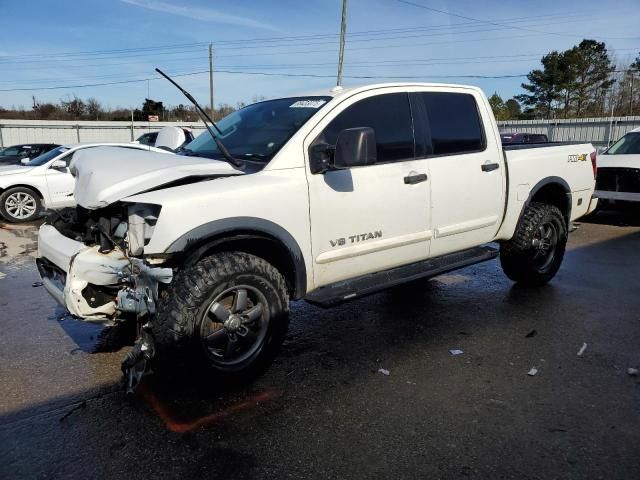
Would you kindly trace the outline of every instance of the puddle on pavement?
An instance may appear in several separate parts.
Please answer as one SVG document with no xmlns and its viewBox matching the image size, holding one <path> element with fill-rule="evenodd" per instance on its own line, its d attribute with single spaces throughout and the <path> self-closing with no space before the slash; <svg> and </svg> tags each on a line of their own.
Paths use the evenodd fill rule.
<svg viewBox="0 0 640 480">
<path fill-rule="evenodd" d="M 9 270 L 15 270 L 25 263 L 31 261 L 34 257 L 37 250 L 37 242 L 38 228 L 41 222 L 15 225 L 15 224 L 0 223 L 0 270 L 5 273 Z"/>
<path fill-rule="evenodd" d="M 87 353 L 94 353 L 115 352 L 121 350 L 123 347 L 132 345 L 135 339 L 136 330 L 134 322 L 120 323 L 113 326 L 105 326 L 98 324 L 79 320 L 68 314 L 65 309 L 57 305 L 54 314 L 49 316 L 48 320 L 57 321 L 60 326 L 68 337 L 78 346 L 70 352 L 73 354 L 82 352 Z"/>
</svg>

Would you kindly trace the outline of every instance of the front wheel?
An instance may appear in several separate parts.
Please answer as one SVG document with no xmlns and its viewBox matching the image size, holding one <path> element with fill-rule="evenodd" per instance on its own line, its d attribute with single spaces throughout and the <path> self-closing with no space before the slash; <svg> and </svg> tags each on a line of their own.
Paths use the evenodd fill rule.
<svg viewBox="0 0 640 480">
<path fill-rule="evenodd" d="M 30 189 L 25 187 L 15 187 L 5 191 L 0 197 L 0 214 L 9 221 L 16 223 L 28 222 L 36 219 L 40 213 L 42 206 L 41 201 L 37 193 Z"/>
<path fill-rule="evenodd" d="M 535 286 L 547 283 L 554 277 L 561 265 L 566 247 L 568 232 L 565 220 L 559 209 L 552 205 L 537 203 L 531 203 L 525 210 L 512 239 L 501 246 L 500 259 L 503 270 L 509 278 L 522 284 Z"/>
<path fill-rule="evenodd" d="M 288 325 L 288 295 L 284 279 L 277 269 L 261 258 L 241 252 L 223 252 L 205 258 L 178 274 L 168 289 L 162 293 L 153 327 L 153 334 L 161 356 L 170 356 L 161 360 L 166 362 L 175 354 L 195 353 L 191 358 L 208 368 L 213 375 L 229 381 L 247 381 L 262 373 L 273 360 L 285 336 Z"/>
</svg>

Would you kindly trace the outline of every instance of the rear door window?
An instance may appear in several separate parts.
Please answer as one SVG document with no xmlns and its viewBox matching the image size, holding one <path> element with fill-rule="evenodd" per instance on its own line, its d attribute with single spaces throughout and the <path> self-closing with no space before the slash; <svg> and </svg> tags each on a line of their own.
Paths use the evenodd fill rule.
<svg viewBox="0 0 640 480">
<path fill-rule="evenodd" d="M 484 132 L 475 98 L 471 94 L 436 92 L 424 92 L 419 95 L 424 104 L 428 118 L 429 131 L 433 148 L 433 155 L 452 155 L 483 151 L 486 147 Z"/>
<path fill-rule="evenodd" d="M 318 140 L 322 141 L 335 146 L 339 132 L 345 129 L 361 127 L 369 127 L 374 130 L 376 139 L 377 163 L 404 160 L 414 158 L 414 140 L 412 116 L 407 93 L 391 93 L 378 95 L 361 100 L 348 107 L 335 118 L 324 130 Z"/>
</svg>

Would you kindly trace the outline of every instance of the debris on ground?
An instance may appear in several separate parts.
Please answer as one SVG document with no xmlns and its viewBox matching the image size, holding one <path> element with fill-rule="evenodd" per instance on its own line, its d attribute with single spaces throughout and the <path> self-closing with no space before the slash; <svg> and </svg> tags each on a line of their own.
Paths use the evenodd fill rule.
<svg viewBox="0 0 640 480">
<path fill-rule="evenodd" d="M 577 356 L 581 357 L 584 353 L 587 347 L 587 343 L 583 343 L 582 347 L 581 347 L 577 353 Z"/>
<path fill-rule="evenodd" d="M 449 350 L 450 354 L 454 356 L 460 355 L 464 353 L 462 350 L 456 349 L 451 349 L 453 350 Z"/>
<path fill-rule="evenodd" d="M 633 376 L 638 376 L 639 372 L 639 370 L 640 369 L 631 367 L 627 369 L 627 371 L 628 375 Z"/>
<path fill-rule="evenodd" d="M 534 329 L 525 335 L 526 338 L 531 338 L 537 335 L 537 330 Z"/>
<path fill-rule="evenodd" d="M 390 375 L 390 371 L 386 369 L 382 368 L 381 368 L 377 371 L 380 373 L 386 376 L 388 376 Z"/>
<path fill-rule="evenodd" d="M 538 372 L 537 368 L 535 367 L 533 367 L 526 373 L 530 376 L 535 376 Z"/>
<path fill-rule="evenodd" d="M 37 281 L 39 282 L 34 282 L 32 283 L 32 287 L 38 287 L 43 286 L 43 282 Z"/>
</svg>

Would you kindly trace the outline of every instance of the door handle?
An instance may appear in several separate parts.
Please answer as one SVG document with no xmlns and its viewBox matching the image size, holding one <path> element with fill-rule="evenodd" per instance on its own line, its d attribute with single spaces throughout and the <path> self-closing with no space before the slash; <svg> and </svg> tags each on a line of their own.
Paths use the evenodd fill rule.
<svg viewBox="0 0 640 480">
<path fill-rule="evenodd" d="M 411 174 L 409 175 L 404 177 L 404 184 L 407 184 L 411 185 L 419 183 L 426 181 L 428 180 L 427 174 Z"/>
<path fill-rule="evenodd" d="M 483 163 L 481 167 L 482 171 L 486 172 L 490 172 L 499 168 L 499 164 L 497 163 Z"/>
</svg>

